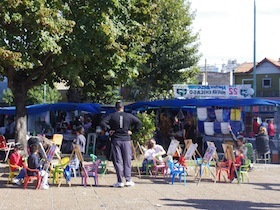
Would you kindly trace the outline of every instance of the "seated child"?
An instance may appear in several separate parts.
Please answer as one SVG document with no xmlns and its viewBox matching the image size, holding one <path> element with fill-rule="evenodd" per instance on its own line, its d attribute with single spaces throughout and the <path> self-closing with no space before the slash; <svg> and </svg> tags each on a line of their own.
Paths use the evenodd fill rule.
<svg viewBox="0 0 280 210">
<path fill-rule="evenodd" d="M 23 168 L 23 158 L 20 153 L 20 151 L 22 148 L 20 144 L 16 144 L 14 148 L 14 152 L 10 155 L 10 164 L 13 165 L 21 167 L 19 174 L 18 173 L 17 177 L 13 178 L 12 182 L 18 185 L 21 185 L 23 179 L 25 175 L 25 172 Z M 17 167 L 11 167 L 12 172 L 17 170 Z"/>
<path fill-rule="evenodd" d="M 156 144 L 156 141 L 153 139 L 151 139 L 146 142 L 146 144 L 148 149 L 145 151 L 144 158 L 142 165 L 142 172 L 145 172 L 146 170 L 146 166 L 149 164 L 153 164 L 153 158 L 157 158 L 156 159 L 159 163 L 163 163 L 162 155 L 166 154 L 166 152 L 161 145 Z"/>
<path fill-rule="evenodd" d="M 38 150 L 39 152 L 38 146 L 37 144 L 34 144 L 30 145 L 30 153 L 31 153 L 28 158 L 28 167 L 31 169 L 39 169 L 40 171 L 40 175 L 42 178 L 42 180 L 40 188 L 43 189 L 49 189 L 48 180 L 48 173 L 44 170 L 42 168 L 43 164 L 44 163 L 39 160 Z M 28 175 L 31 176 L 36 176 L 35 172 L 28 171 Z"/>
<path fill-rule="evenodd" d="M 223 162 L 219 162 L 218 165 L 220 167 L 226 167 L 230 166 L 230 173 L 228 174 L 228 178 L 230 181 L 231 182 L 235 179 L 233 178 L 237 178 L 237 174 L 235 172 L 235 168 L 237 172 L 241 165 L 243 165 L 245 163 L 245 159 L 243 147 L 239 147 L 241 148 L 236 148 L 235 152 L 236 154 L 235 158 L 235 162 L 233 164 L 231 160 L 227 160 Z"/>
</svg>

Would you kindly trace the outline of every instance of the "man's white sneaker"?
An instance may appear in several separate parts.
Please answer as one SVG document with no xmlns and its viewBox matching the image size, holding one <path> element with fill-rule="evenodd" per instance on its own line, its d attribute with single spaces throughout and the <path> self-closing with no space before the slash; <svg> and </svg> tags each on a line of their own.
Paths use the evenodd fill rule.
<svg viewBox="0 0 280 210">
<path fill-rule="evenodd" d="M 49 185 L 41 185 L 40 189 L 48 190 L 49 189 Z"/>
<path fill-rule="evenodd" d="M 127 181 L 125 185 L 128 187 L 133 186 L 135 186 L 135 183 L 132 181 L 128 181 L 128 183 Z"/>
<path fill-rule="evenodd" d="M 21 181 L 19 179 L 15 178 L 13 178 L 12 182 L 18 185 L 21 185 Z"/>
<path fill-rule="evenodd" d="M 124 183 L 120 182 L 118 182 L 114 184 L 113 187 L 119 188 L 123 188 L 124 187 Z"/>
</svg>

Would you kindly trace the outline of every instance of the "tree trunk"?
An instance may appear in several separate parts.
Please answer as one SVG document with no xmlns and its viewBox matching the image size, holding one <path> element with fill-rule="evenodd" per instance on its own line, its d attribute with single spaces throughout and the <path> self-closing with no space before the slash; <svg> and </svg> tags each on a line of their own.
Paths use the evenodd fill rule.
<svg viewBox="0 0 280 210">
<path fill-rule="evenodd" d="M 27 133 L 27 118 L 26 113 L 27 115 L 26 106 L 27 94 L 27 90 L 24 84 L 24 81 L 16 86 L 13 92 L 15 100 L 15 105 L 16 109 L 15 120 L 16 124 L 15 129 L 15 141 L 20 143 L 23 145 L 24 151 L 27 155 L 27 141 L 26 137 Z"/>
</svg>

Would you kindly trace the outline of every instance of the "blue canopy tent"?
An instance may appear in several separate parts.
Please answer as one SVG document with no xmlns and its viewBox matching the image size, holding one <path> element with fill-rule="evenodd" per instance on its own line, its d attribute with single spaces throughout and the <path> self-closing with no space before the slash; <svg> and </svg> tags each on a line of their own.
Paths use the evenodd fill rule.
<svg viewBox="0 0 280 210">
<path fill-rule="evenodd" d="M 35 114 L 50 111 L 73 111 L 75 110 L 84 111 L 97 114 L 100 113 L 100 106 L 99 104 L 91 103 L 57 103 L 55 104 L 39 104 L 26 106 L 27 110 L 27 114 Z M 16 115 L 15 114 L 15 107 L 1 107 L 0 110 L 0 114 Z"/>
<path fill-rule="evenodd" d="M 202 107 L 217 106 L 231 108 L 235 107 L 252 106 L 275 106 L 280 105 L 278 101 L 255 98 L 253 99 L 177 99 L 161 100 L 142 102 L 138 102 L 125 106 L 126 111 L 144 110 L 154 108 L 173 108 L 196 107 Z"/>
</svg>

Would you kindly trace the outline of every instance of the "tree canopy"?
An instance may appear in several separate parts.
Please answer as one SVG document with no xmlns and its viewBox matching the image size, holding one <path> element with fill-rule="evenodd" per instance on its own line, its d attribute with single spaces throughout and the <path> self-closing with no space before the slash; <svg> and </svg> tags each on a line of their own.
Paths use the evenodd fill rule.
<svg viewBox="0 0 280 210">
<path fill-rule="evenodd" d="M 8 78 L 8 86 L 14 95 L 16 110 L 16 139 L 24 140 L 26 133 L 26 114 L 27 94 L 30 89 L 41 84 L 45 81 L 51 85 L 55 82 L 64 81 L 70 86 L 70 90 L 76 93 L 75 89 L 82 90 L 82 100 L 93 101 L 97 103 L 110 103 L 120 96 L 120 91 L 123 86 L 135 95 L 134 99 L 148 99 L 153 97 L 164 90 L 169 90 L 174 82 L 181 80 L 186 76 L 191 78 L 195 71 L 188 70 L 184 77 L 180 78 L 182 69 L 189 69 L 197 63 L 199 57 L 198 53 L 197 34 L 193 33 L 191 27 L 194 16 L 190 9 L 189 3 L 183 0 L 174 1 L 166 0 L 80 0 L 1 0 L 0 5 L 0 74 Z"/>
<path fill-rule="evenodd" d="M 11 90 L 15 98 L 16 114 L 16 140 L 20 140 L 25 146 L 26 142 L 26 108 L 25 108 L 28 90 L 35 86 L 40 84 L 47 78 L 56 73 L 53 67 L 54 60 L 62 53 L 62 46 L 68 44 L 67 36 L 72 32 L 75 22 L 65 18 L 65 14 L 70 12 L 69 8 L 63 0 L 23 0 L 1 0 L 0 5 L 0 73 L 8 78 L 8 86 Z"/>
</svg>

